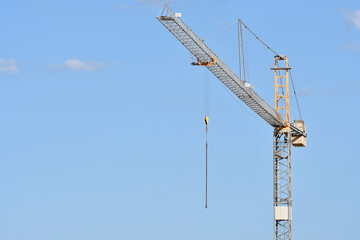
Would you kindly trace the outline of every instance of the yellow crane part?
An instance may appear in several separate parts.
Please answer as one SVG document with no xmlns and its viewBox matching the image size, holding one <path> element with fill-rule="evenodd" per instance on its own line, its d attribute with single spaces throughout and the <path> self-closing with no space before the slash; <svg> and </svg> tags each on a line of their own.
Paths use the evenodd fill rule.
<svg viewBox="0 0 360 240">
<path fill-rule="evenodd" d="M 215 65 L 216 63 L 216 58 L 213 56 L 211 56 L 211 62 L 207 61 L 200 61 L 200 59 L 197 59 L 197 62 L 192 62 L 191 64 L 193 65 L 200 66 Z"/>
<path fill-rule="evenodd" d="M 207 116 L 205 116 L 205 121 L 206 125 L 208 125 L 209 119 L 209 117 Z"/>
<path fill-rule="evenodd" d="M 291 69 L 288 64 L 288 60 L 286 56 L 276 56 L 275 59 L 275 67 L 270 69 L 275 71 L 275 111 L 279 113 L 282 117 L 285 122 L 286 122 L 286 126 L 284 127 L 278 128 L 280 129 L 284 128 L 288 128 L 290 127 L 289 104 L 289 70 Z M 284 62 L 284 66 L 280 66 L 280 62 Z"/>
</svg>

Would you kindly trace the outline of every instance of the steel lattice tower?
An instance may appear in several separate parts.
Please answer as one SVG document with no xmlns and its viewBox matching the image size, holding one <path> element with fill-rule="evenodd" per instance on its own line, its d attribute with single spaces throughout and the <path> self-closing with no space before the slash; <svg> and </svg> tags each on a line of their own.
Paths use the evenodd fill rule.
<svg viewBox="0 0 360 240">
<path fill-rule="evenodd" d="M 274 172 L 273 171 L 274 188 L 274 239 L 279 240 L 292 239 L 292 203 L 291 180 L 291 134 L 290 129 L 275 129 L 273 138 L 274 140 L 273 162 L 273 166 Z"/>
<path fill-rule="evenodd" d="M 292 146 L 289 111 L 289 89 L 288 72 L 290 69 L 288 65 L 288 61 L 286 56 L 275 56 L 275 67 L 271 69 L 275 70 L 275 109 L 282 117 L 286 123 L 286 127 L 281 127 L 275 128 L 273 138 L 273 182 L 274 186 L 273 188 L 274 192 L 273 196 L 274 200 L 274 240 L 292 240 L 292 207 L 291 172 L 291 144 Z M 286 66 L 281 66 L 282 64 Z"/>
</svg>

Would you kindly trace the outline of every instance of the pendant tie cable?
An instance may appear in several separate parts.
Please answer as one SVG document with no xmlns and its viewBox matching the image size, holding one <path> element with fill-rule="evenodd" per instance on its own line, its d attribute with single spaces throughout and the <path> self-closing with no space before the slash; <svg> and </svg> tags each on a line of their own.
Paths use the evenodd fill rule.
<svg viewBox="0 0 360 240">
<path fill-rule="evenodd" d="M 242 77 L 242 73 L 241 69 L 243 64 L 243 73 L 244 77 L 243 80 L 246 81 L 245 61 L 244 43 L 243 38 L 242 26 L 242 22 L 240 21 L 238 21 L 238 39 L 239 57 L 239 72 L 240 80 Z"/>
<path fill-rule="evenodd" d="M 264 46 L 275 54 L 275 56 L 279 56 L 279 54 L 277 53 L 272 49 L 264 42 L 250 29 L 249 30 L 248 26 L 243 23 L 241 19 L 238 19 L 238 20 L 252 35 L 264 45 Z"/>
<path fill-rule="evenodd" d="M 301 121 L 302 119 L 302 117 L 299 105 L 297 96 L 293 80 L 291 72 L 291 70 L 289 70 L 290 76 L 291 81 L 294 92 L 295 100 L 296 98 L 297 107 L 299 112 L 300 118 Z"/>
<path fill-rule="evenodd" d="M 275 54 L 275 57 L 281 56 L 271 48 L 256 35 L 248 26 L 244 24 L 241 19 L 238 19 L 238 35 L 239 55 L 239 60 L 240 76 L 241 79 L 241 55 L 244 57 L 243 42 L 242 30 L 241 25 L 242 25 L 258 40 L 268 49 Z M 293 89 L 296 102 L 300 118 L 301 121 L 302 119 L 301 111 L 300 108 L 299 103 L 296 92 L 293 79 L 292 77 L 291 70 L 289 70 L 290 77 Z M 245 62 L 244 58 L 243 59 L 243 63 L 244 71 L 243 76 L 244 74 L 244 81 L 246 81 L 245 72 Z M 240 45 L 242 48 L 241 52 L 240 50 Z M 241 53 L 242 50 L 242 55 Z"/>
</svg>

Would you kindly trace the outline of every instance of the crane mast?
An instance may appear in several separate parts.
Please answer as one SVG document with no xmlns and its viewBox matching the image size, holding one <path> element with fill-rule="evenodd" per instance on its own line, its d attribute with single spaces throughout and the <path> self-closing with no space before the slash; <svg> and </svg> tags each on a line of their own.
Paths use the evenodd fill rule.
<svg viewBox="0 0 360 240">
<path fill-rule="evenodd" d="M 288 64 L 288 60 L 286 56 L 275 56 L 275 67 L 270 69 L 275 71 L 275 111 L 281 115 L 287 125 L 283 127 L 277 127 L 274 129 L 273 140 L 273 184 L 274 228 L 274 240 L 292 240 L 292 198 L 291 185 L 292 181 L 291 170 L 291 144 L 292 144 L 290 124 L 289 103 L 289 72 L 290 68 Z"/>
<path fill-rule="evenodd" d="M 191 65 L 205 66 L 208 69 L 243 102 L 274 128 L 273 139 L 273 186 L 274 216 L 274 240 L 292 240 L 292 220 L 291 155 L 291 146 L 302 147 L 306 147 L 306 130 L 303 120 L 295 120 L 294 124 L 290 123 L 289 104 L 289 68 L 287 56 L 275 55 L 275 67 L 271 68 L 275 73 L 275 110 L 254 92 L 256 91 L 251 88 L 224 63 L 215 54 L 180 18 L 181 14 L 176 14 L 165 4 L 158 19 L 198 60 Z"/>
</svg>

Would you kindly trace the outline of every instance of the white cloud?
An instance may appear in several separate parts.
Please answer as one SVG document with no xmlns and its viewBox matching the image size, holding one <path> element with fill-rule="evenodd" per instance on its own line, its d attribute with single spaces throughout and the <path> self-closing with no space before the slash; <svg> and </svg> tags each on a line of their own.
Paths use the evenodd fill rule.
<svg viewBox="0 0 360 240">
<path fill-rule="evenodd" d="M 136 0 L 141 3 L 146 3 L 155 4 L 169 2 L 165 0 Z"/>
<path fill-rule="evenodd" d="M 140 9 L 145 8 L 161 8 L 162 5 L 166 3 L 173 2 L 177 1 L 175 0 L 136 0 L 137 4 L 133 5 L 118 5 L 115 9 L 122 10 Z"/>
<path fill-rule="evenodd" d="M 61 64 L 56 67 L 57 70 L 72 71 L 95 71 L 101 69 L 103 66 L 103 64 L 97 63 L 83 62 L 79 60 L 75 59 L 69 59 L 64 62 L 66 63 Z"/>
<path fill-rule="evenodd" d="M 336 93 L 333 90 L 333 89 L 325 87 L 321 88 L 311 88 L 303 87 L 301 90 L 300 95 L 303 96 L 308 96 L 316 94 L 335 95 L 334 94 Z"/>
<path fill-rule="evenodd" d="M 348 43 L 342 46 L 340 47 L 345 50 L 349 50 L 360 51 L 360 42 L 358 43 Z"/>
<path fill-rule="evenodd" d="M 350 89 L 356 90 L 360 90 L 360 81 L 356 81 L 349 84 Z"/>
<path fill-rule="evenodd" d="M 120 5 L 115 8 L 118 10 L 126 10 L 140 8 L 137 6 L 124 5 Z"/>
<path fill-rule="evenodd" d="M 360 31 L 360 10 L 357 10 L 353 12 L 348 10 L 342 10 L 342 12 L 350 23 L 354 25 L 356 29 Z"/>
<path fill-rule="evenodd" d="M 16 64 L 16 61 L 12 59 L 5 60 L 0 58 L 0 73 L 5 73 L 14 74 L 19 73 L 19 70 Z"/>
</svg>

